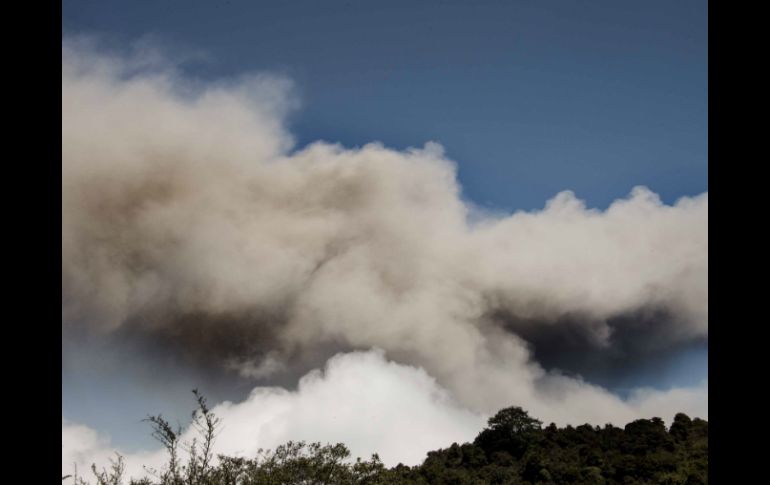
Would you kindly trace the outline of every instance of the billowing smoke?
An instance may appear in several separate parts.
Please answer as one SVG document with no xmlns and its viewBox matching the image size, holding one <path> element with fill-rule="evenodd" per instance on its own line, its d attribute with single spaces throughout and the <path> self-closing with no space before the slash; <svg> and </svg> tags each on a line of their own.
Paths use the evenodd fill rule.
<svg viewBox="0 0 770 485">
<path fill-rule="evenodd" d="M 515 402 L 547 422 L 623 422 L 650 410 L 651 396 L 625 402 L 601 388 L 542 366 L 536 357 L 551 355 L 567 341 L 583 352 L 636 354 L 701 339 L 708 336 L 708 193 L 666 205 L 647 188 L 638 187 L 603 211 L 588 208 L 568 190 L 558 194 L 539 211 L 500 216 L 484 214 L 463 201 L 454 165 L 437 142 L 399 152 L 374 143 L 352 149 L 322 141 L 297 149 L 284 127 L 285 116 L 296 104 L 288 80 L 258 75 L 220 84 L 195 82 L 164 66 L 100 54 L 75 42 L 64 42 L 62 54 L 62 300 L 64 333 L 93 332 L 131 338 L 208 367 L 269 383 L 297 377 L 336 353 L 379 348 L 387 359 L 426 371 L 467 412 L 488 413 Z M 687 398 L 690 408 L 665 410 L 707 413 L 707 403 Z"/>
</svg>

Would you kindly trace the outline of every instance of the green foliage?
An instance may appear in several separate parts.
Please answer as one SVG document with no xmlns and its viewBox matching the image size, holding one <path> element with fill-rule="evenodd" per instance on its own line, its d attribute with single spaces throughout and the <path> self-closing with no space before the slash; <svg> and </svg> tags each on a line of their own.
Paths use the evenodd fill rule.
<svg viewBox="0 0 770 485">
<path fill-rule="evenodd" d="M 529 446 L 537 442 L 542 423 L 528 415 L 526 411 L 519 407 L 510 407 L 502 410 L 488 420 L 488 427 L 479 434 L 474 443 L 483 449 L 485 453 L 489 454 L 499 451 L 505 451 L 518 459 L 525 453 Z"/>
<path fill-rule="evenodd" d="M 218 465 L 209 476 L 212 483 L 227 485 L 266 485 L 279 484 L 286 485 L 315 484 L 319 485 L 330 484 L 350 485 L 357 484 L 376 485 L 388 483 L 382 479 L 386 470 L 375 454 L 369 461 L 356 460 L 353 464 L 346 461 L 350 454 L 348 449 L 342 444 L 323 446 L 319 443 L 289 442 L 272 450 L 260 450 L 256 457 L 252 459 L 220 456 Z M 196 484 L 200 482 L 190 482 Z"/>
<path fill-rule="evenodd" d="M 498 411 L 472 443 L 454 443 L 448 448 L 430 451 L 422 464 L 411 467 L 400 464 L 388 470 L 375 454 L 367 461 L 351 459 L 349 449 L 343 444 L 289 442 L 271 450 L 261 450 L 253 457 L 211 456 L 219 420 L 210 410 L 201 394 L 193 390 L 198 406 L 192 417 L 197 436 L 191 443 L 180 443 L 181 429 L 173 427 L 159 415 L 148 417 L 154 436 L 166 449 L 169 459 L 161 471 L 149 470 L 154 478 L 132 479 L 127 485 L 395 485 L 553 484 L 677 484 L 688 485 L 708 483 L 708 421 L 678 413 L 668 431 L 660 418 L 635 420 L 622 429 L 608 424 L 603 427 L 583 426 L 558 428 L 553 423 L 542 429 L 542 423 L 517 406 Z M 122 456 L 112 461 L 108 470 L 91 467 L 97 485 L 123 485 L 124 465 Z M 61 478 L 77 485 L 90 485 L 75 472 Z M 188 453 L 183 464 L 179 456 L 180 447 Z"/>
</svg>

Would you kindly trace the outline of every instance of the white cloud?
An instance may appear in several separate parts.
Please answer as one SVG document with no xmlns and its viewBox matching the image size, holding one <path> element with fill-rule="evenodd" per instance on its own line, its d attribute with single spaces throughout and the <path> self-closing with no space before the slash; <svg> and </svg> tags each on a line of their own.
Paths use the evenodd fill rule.
<svg viewBox="0 0 770 485">
<path fill-rule="evenodd" d="M 91 466 L 96 465 L 98 470 L 110 467 L 110 460 L 117 460 L 116 451 L 126 458 L 126 474 L 130 476 L 139 477 L 145 474 L 144 466 L 159 467 L 164 461 L 163 451 L 141 452 L 131 454 L 123 453 L 111 445 L 110 438 L 85 425 L 71 422 L 62 417 L 62 476 L 75 474 L 89 481 L 93 481 Z"/>
<path fill-rule="evenodd" d="M 452 443 L 472 440 L 485 423 L 483 416 L 462 408 L 423 370 L 386 361 L 381 350 L 337 355 L 329 360 L 324 370 L 310 372 L 302 378 L 296 391 L 274 388 L 256 388 L 245 401 L 238 403 L 224 402 L 213 407 L 213 412 L 223 420 L 216 444 L 216 452 L 242 456 L 255 456 L 258 449 L 275 447 L 290 440 L 329 443 L 343 442 L 350 448 L 353 455 L 367 458 L 376 452 L 384 462 L 394 465 L 398 463 L 417 464 L 423 460 L 426 452 Z M 114 451 L 106 438 L 84 426 L 62 421 L 62 472 L 71 472 L 74 461 L 80 470 L 87 470 L 91 462 L 104 464 Z M 124 454 L 129 469 L 136 473 L 142 470 L 141 463 L 158 467 L 162 460 L 162 453 Z M 188 429 L 184 439 L 193 438 Z"/>
<path fill-rule="evenodd" d="M 381 351 L 340 354 L 329 360 L 324 371 L 312 371 L 301 379 L 297 391 L 292 392 L 277 388 L 256 388 L 242 404 L 223 403 L 214 408 L 214 412 L 223 418 L 225 425 L 219 440 L 222 449 L 230 453 L 253 455 L 259 447 L 274 447 L 289 440 L 297 440 L 346 443 L 354 455 L 365 457 L 377 452 L 386 463 L 395 464 L 399 462 L 414 464 L 422 461 L 426 451 L 459 441 L 471 440 L 485 423 L 483 416 L 461 408 L 424 370 L 387 361 Z"/>
</svg>

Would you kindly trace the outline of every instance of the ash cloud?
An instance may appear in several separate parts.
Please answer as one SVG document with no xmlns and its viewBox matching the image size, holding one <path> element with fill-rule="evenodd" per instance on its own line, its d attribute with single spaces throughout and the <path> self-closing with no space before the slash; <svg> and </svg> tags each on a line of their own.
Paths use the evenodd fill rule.
<svg viewBox="0 0 770 485">
<path fill-rule="evenodd" d="M 467 409 L 488 413 L 515 402 L 546 420 L 603 422 L 630 418 L 642 408 L 628 406 L 601 388 L 557 372 L 537 360 L 566 339 L 577 339 L 580 347 L 610 354 L 642 325 L 653 325 L 655 338 L 646 343 L 660 349 L 708 336 L 708 193 L 666 205 L 649 189 L 638 187 L 603 211 L 588 208 L 569 190 L 558 194 L 540 211 L 481 217 L 462 201 L 454 164 L 436 142 L 422 148 L 396 151 L 375 143 L 352 149 L 321 141 L 298 149 L 284 127 L 285 116 L 296 104 L 289 81 L 264 75 L 211 84 L 193 82 L 170 68 L 103 54 L 80 43 L 63 42 L 62 57 L 62 306 L 64 327 L 111 335 L 127 335 L 202 365 L 261 379 L 297 376 L 341 350 L 381 348 L 390 359 L 426 370 Z M 653 308 L 663 319 L 636 317 Z"/>
<path fill-rule="evenodd" d="M 660 368 L 681 352 L 704 348 L 708 341 L 707 335 L 688 338 L 678 338 L 677 333 L 684 323 L 679 320 L 682 316 L 665 307 L 648 307 L 628 311 L 603 319 L 567 313 L 554 319 L 530 318 L 521 318 L 503 311 L 495 311 L 488 317 L 509 331 L 515 333 L 528 343 L 534 359 L 546 369 L 557 369 L 605 386 L 616 386 L 622 384 L 627 377 L 645 369 Z"/>
</svg>

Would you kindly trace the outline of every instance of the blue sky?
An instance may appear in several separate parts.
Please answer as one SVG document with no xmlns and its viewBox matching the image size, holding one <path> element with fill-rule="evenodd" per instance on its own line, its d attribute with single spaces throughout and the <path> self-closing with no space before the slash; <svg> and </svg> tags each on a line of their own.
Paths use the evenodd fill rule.
<svg viewBox="0 0 770 485">
<path fill-rule="evenodd" d="M 646 185 L 667 202 L 708 191 L 707 2 L 689 0 L 628 2 L 606 1 L 332 1 L 152 1 L 62 0 L 62 35 L 94 34 L 112 48 L 123 49 L 139 39 L 148 39 L 185 58 L 194 54 L 182 67 L 191 75 L 210 80 L 252 72 L 273 72 L 292 78 L 302 105 L 289 119 L 289 130 L 301 145 L 320 139 L 355 147 L 376 140 L 390 147 L 422 146 L 429 139 L 441 143 L 458 166 L 458 176 L 465 198 L 482 207 L 504 211 L 539 209 L 558 192 L 569 188 L 590 206 L 603 208 L 638 185 Z M 640 369 L 617 387 L 691 385 L 707 375 L 707 344 L 699 343 L 666 360 L 665 370 L 659 363 Z M 64 414 L 107 429 L 115 413 L 103 407 L 91 408 L 85 381 L 63 370 Z M 114 390 L 115 401 L 136 410 L 148 406 L 164 407 L 160 401 L 125 402 L 126 392 Z M 147 430 L 128 428 L 123 429 L 134 441 Z M 175 384 L 174 394 L 187 393 L 188 382 Z"/>
<path fill-rule="evenodd" d="M 439 141 L 458 166 L 465 197 L 479 205 L 506 211 L 541 208 L 546 200 L 563 189 L 573 190 L 591 206 L 604 207 L 636 185 L 647 185 L 667 202 L 707 191 L 707 1 L 588 2 L 558 1 L 413 2 L 205 1 L 124 2 L 83 0 L 63 0 L 62 34 L 97 34 L 117 48 L 149 36 L 176 52 L 201 53 L 206 57 L 188 62 L 185 68 L 198 77 L 215 78 L 256 71 L 278 72 L 293 79 L 303 106 L 291 119 L 290 128 L 300 145 L 319 139 L 355 146 L 375 140 L 392 147 L 422 146 L 426 140 Z"/>
</svg>

